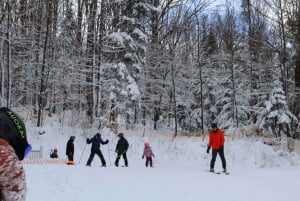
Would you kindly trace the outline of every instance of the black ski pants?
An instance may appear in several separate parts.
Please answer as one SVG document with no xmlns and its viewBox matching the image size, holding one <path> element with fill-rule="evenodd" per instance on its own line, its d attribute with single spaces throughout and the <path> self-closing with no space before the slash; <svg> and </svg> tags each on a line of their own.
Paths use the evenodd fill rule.
<svg viewBox="0 0 300 201">
<path fill-rule="evenodd" d="M 226 162 L 224 154 L 224 149 L 223 147 L 219 149 L 212 149 L 212 157 L 210 165 L 211 170 L 212 169 L 214 169 L 214 168 L 215 163 L 216 159 L 218 153 L 220 157 L 222 162 L 222 168 L 225 169 L 226 169 Z"/>
<path fill-rule="evenodd" d="M 118 168 L 119 162 L 119 161 L 121 157 L 122 156 L 124 160 L 125 166 L 128 167 L 128 162 L 126 152 L 127 151 L 120 153 L 119 152 L 115 161 L 115 166 L 117 166 Z"/>
<path fill-rule="evenodd" d="M 73 161 L 73 153 L 68 153 L 67 156 L 69 161 Z"/>
<path fill-rule="evenodd" d="M 98 155 L 101 161 L 102 165 L 102 166 L 106 166 L 106 162 L 100 149 L 91 149 L 91 152 L 88 160 L 86 165 L 91 165 L 91 161 L 92 162 L 95 155 L 96 154 Z"/>
</svg>

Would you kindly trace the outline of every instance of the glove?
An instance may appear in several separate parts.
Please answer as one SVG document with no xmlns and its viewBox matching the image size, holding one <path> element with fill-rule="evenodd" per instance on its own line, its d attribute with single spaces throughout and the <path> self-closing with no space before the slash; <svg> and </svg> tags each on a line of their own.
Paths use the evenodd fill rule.
<svg viewBox="0 0 300 201">
<path fill-rule="evenodd" d="M 88 143 L 89 145 L 90 140 L 88 137 L 86 140 L 87 145 Z"/>
<path fill-rule="evenodd" d="M 207 154 L 209 154 L 210 148 L 211 147 L 207 147 L 207 152 L 206 150 Z"/>
<path fill-rule="evenodd" d="M 144 156 L 142 156 L 142 159 L 144 159 Z"/>
<path fill-rule="evenodd" d="M 108 138 L 105 143 L 108 144 L 106 143 L 110 143 L 109 142 Z"/>
</svg>

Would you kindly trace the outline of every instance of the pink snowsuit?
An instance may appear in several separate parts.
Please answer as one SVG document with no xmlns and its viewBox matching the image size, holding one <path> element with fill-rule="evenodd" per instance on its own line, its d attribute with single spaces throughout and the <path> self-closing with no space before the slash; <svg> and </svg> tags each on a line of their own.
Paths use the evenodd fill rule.
<svg viewBox="0 0 300 201">
<path fill-rule="evenodd" d="M 154 154 L 151 147 L 149 146 L 145 146 L 144 149 L 142 158 L 146 157 L 146 162 L 145 164 L 147 168 L 150 162 L 150 167 L 153 167 L 152 162 L 152 157 L 154 157 Z"/>
</svg>

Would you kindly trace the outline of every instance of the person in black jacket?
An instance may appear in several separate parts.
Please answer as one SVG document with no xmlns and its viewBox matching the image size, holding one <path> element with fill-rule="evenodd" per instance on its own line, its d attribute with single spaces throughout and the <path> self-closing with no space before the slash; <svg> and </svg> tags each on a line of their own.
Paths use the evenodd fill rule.
<svg viewBox="0 0 300 201">
<path fill-rule="evenodd" d="M 68 158 L 69 161 L 73 161 L 74 153 L 74 144 L 75 136 L 70 136 L 70 137 L 67 143 L 66 148 L 66 154 Z"/>
<path fill-rule="evenodd" d="M 97 154 L 99 157 L 101 161 L 102 165 L 102 167 L 106 167 L 106 162 L 100 149 L 100 144 L 107 144 L 109 142 L 108 140 L 104 141 L 101 138 L 101 137 L 100 133 L 96 133 L 96 135 L 91 139 L 87 138 L 86 140 L 87 144 L 91 144 L 92 143 L 90 156 L 89 157 L 86 165 L 89 166 L 91 166 L 91 163 L 93 159 L 95 154 Z"/>
<path fill-rule="evenodd" d="M 129 145 L 128 141 L 124 138 L 124 134 L 123 133 L 119 133 L 118 136 L 119 138 L 118 143 L 117 143 L 115 152 L 117 153 L 117 157 L 115 161 L 115 166 L 118 167 L 119 165 L 119 161 L 121 156 L 123 156 L 124 162 L 126 167 L 128 167 L 128 162 L 127 158 L 126 153 L 128 149 Z"/>
</svg>

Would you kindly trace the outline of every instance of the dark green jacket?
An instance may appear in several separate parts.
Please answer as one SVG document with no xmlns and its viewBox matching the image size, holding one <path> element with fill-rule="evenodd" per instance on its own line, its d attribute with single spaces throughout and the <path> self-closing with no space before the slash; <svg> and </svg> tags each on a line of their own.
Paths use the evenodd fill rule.
<svg viewBox="0 0 300 201">
<path fill-rule="evenodd" d="M 116 146 L 116 150 L 115 150 L 118 154 L 122 154 L 122 153 L 126 152 L 129 146 L 129 144 L 127 140 L 123 137 L 120 137 L 120 138 Z"/>
</svg>

